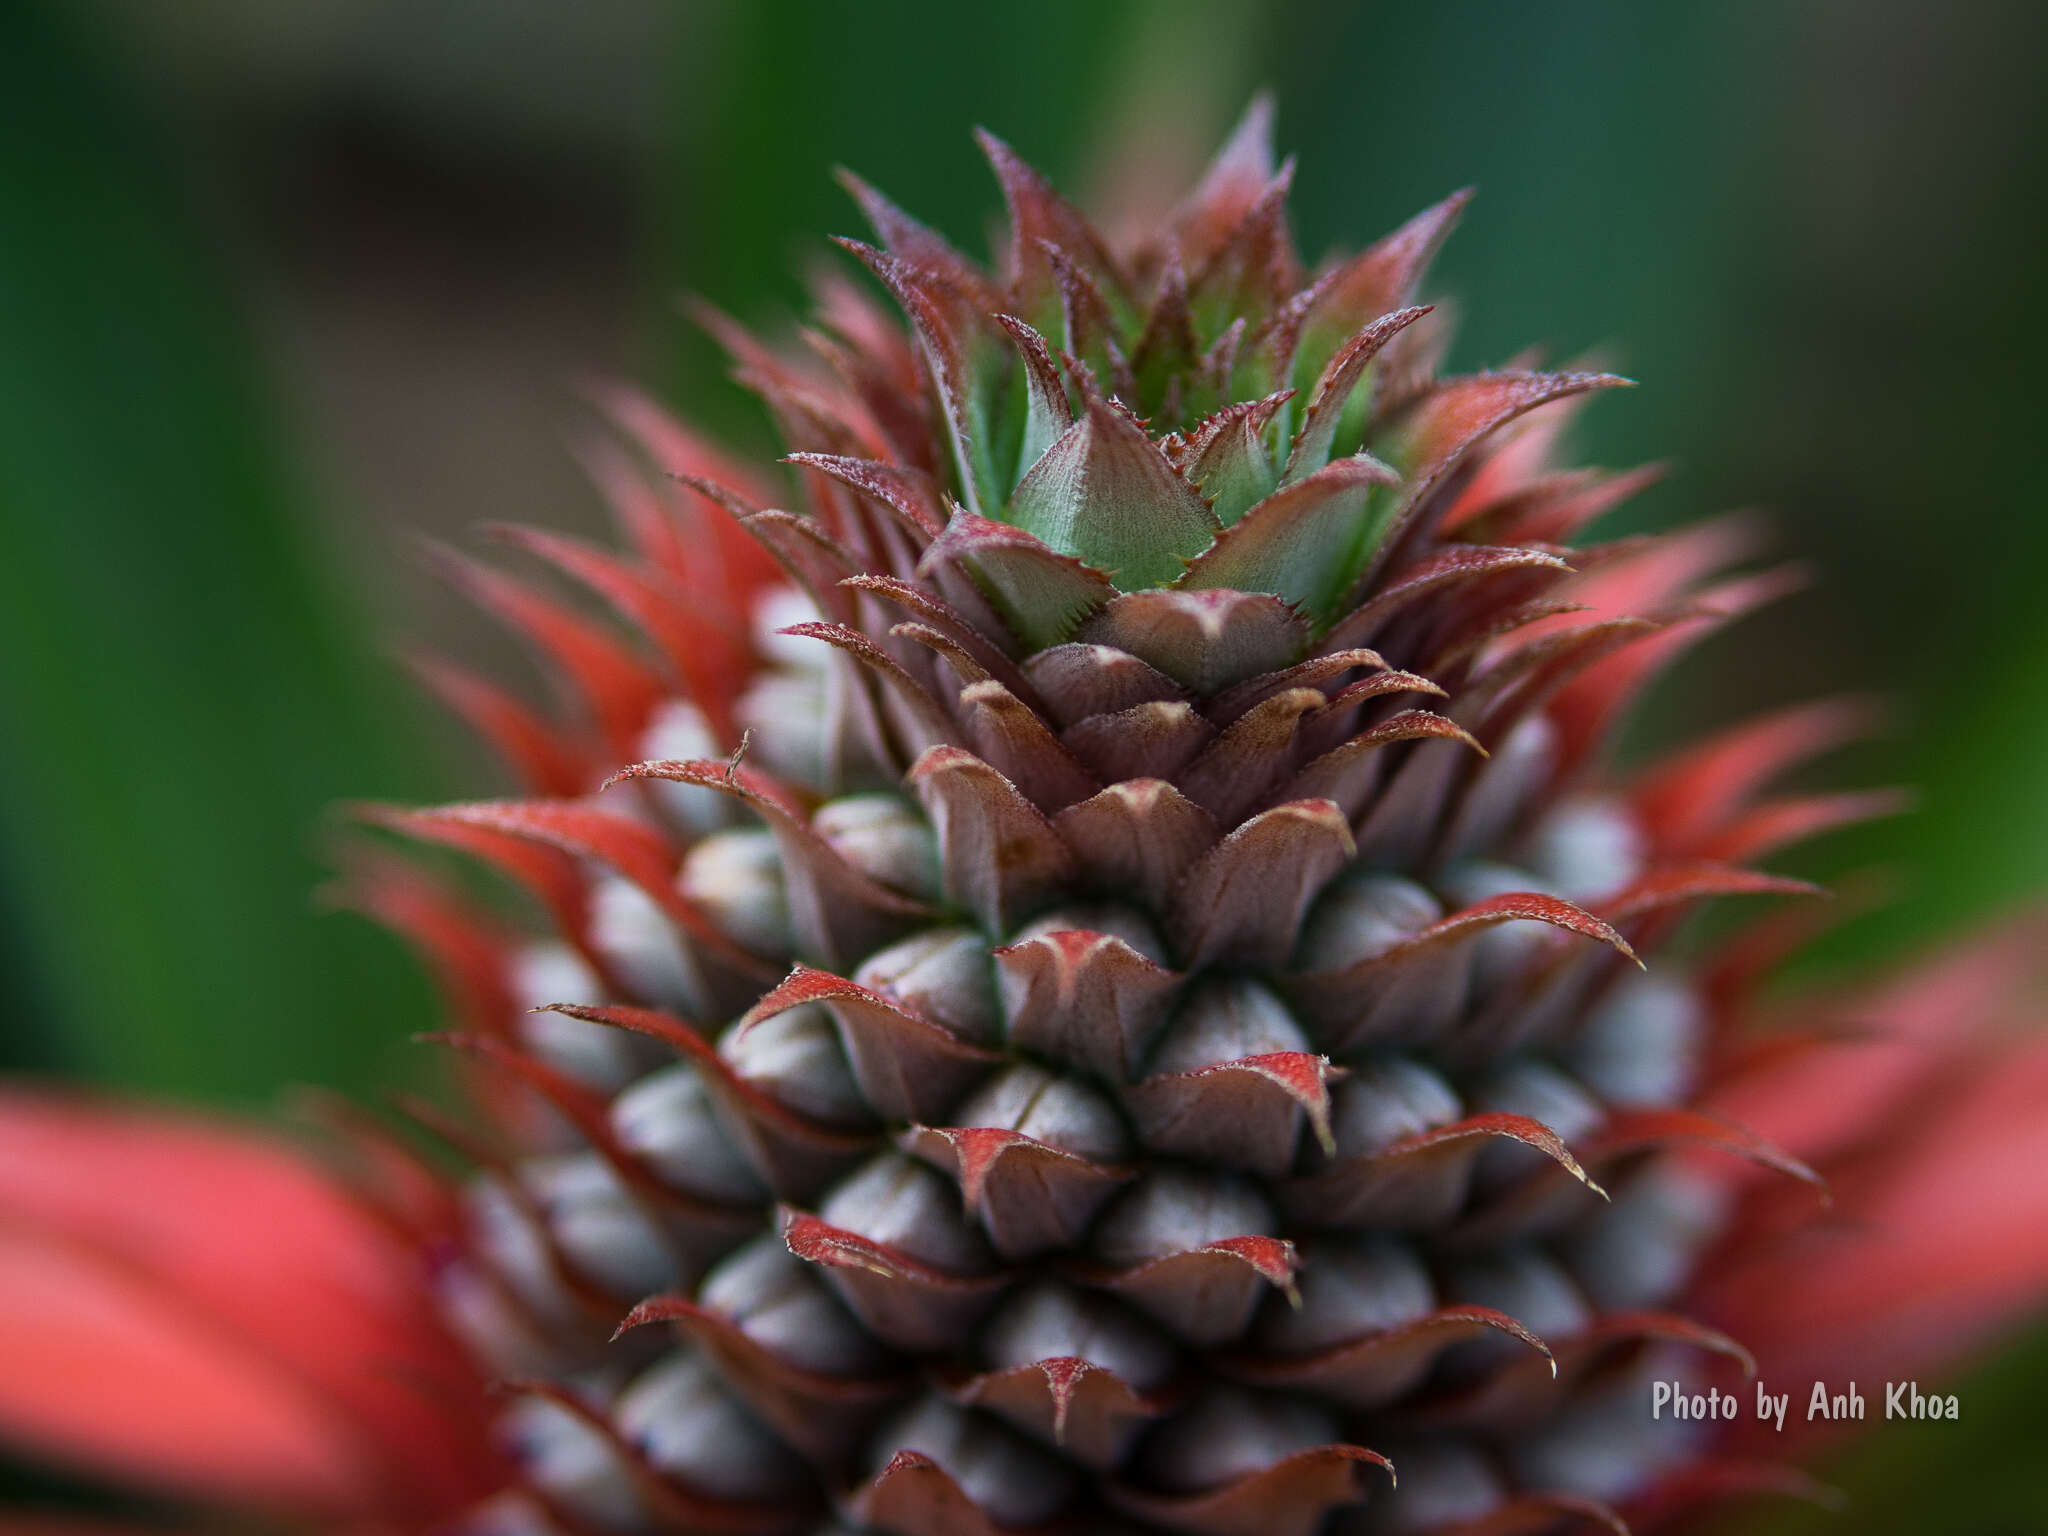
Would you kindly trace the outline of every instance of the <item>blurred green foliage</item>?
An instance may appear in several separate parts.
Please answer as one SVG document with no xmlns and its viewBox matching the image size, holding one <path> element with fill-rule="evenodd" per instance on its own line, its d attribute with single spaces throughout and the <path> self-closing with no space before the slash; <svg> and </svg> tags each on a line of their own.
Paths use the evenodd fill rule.
<svg viewBox="0 0 2048 1536">
<path fill-rule="evenodd" d="M 1610 463 L 1669 456 L 1677 474 L 1630 516 L 1651 525 L 1725 506 L 1762 505 L 1781 551 L 1815 567 L 1815 588 L 1715 642 L 1654 698 L 1638 749 L 1762 704 L 1850 686 L 1893 696 L 1900 724 L 1849 776 L 1919 786 L 1917 814 L 1817 850 L 1814 871 L 1898 864 L 1906 897 L 1836 940 L 1829 965 L 1882 959 L 2040 891 L 2048 868 L 2048 615 L 2035 590 L 2048 560 L 2048 458 L 2034 450 L 2048 291 L 2033 223 L 2048 171 L 2037 62 L 2048 53 L 2043 10 L 2014 0 L 1940 11 L 1899 0 L 1664 6 L 1617 0 L 1361 5 L 1309 0 L 1277 14 L 1251 0 L 1038 0 L 1030 6 L 783 0 L 694 8 L 669 61 L 663 153 L 644 167 L 646 332 L 665 340 L 663 384 L 695 414 L 743 436 L 760 427 L 668 304 L 680 285 L 755 320 L 786 312 L 821 231 L 859 228 L 826 168 L 840 161 L 972 246 L 996 197 L 964 130 L 982 121 L 1072 185 L 1136 100 L 1196 155 L 1254 83 L 1277 87 L 1306 251 L 1369 238 L 1466 182 L 1482 193 L 1440 266 L 1437 286 L 1467 303 L 1459 361 L 1498 363 L 1535 340 L 1562 357 L 1599 347 L 1646 386 L 1590 413 L 1586 446 Z M 428 793 L 412 721 L 312 514 L 321 498 L 283 439 L 218 230 L 189 206 L 189 179 L 120 73 L 35 5 L 13 6 L 0 36 L 0 955 L 7 974 L 5 1063 L 190 1097 L 250 1101 L 294 1077 L 355 1086 L 388 1067 L 393 1042 L 429 1015 L 424 990 L 393 945 L 309 906 L 321 809 L 339 796 Z M 2030 1460 L 2048 1346 L 2034 1344 L 1964 1387 L 1964 1431 L 1919 1425 L 1878 1438 L 1846 1464 L 1860 1531 L 2048 1529 L 2048 1499 Z M 421 9 L 487 30 L 482 14 L 451 2 Z"/>
<path fill-rule="evenodd" d="M 425 1018 L 425 995 L 409 964 L 368 927 L 314 911 L 314 840 L 324 808 L 340 796 L 417 788 L 405 711 L 393 709 L 351 595 L 335 590 L 305 511 L 305 493 L 282 454 L 245 325 L 143 122 L 41 11 L 13 7 L 0 57 L 0 633 L 0 899 L 9 976 L 4 1006 L 12 1059 L 114 1085 L 204 1099 L 263 1100 L 293 1078 L 360 1087 L 388 1053 L 395 1021 Z"/>
<path fill-rule="evenodd" d="M 1154 103 L 1201 140 L 1180 148 L 1198 166 L 1274 57 L 1253 0 L 1125 0 L 1038 0 L 1029 6 L 940 4 L 927 0 L 878 0 L 855 9 L 823 4 L 737 5 L 723 11 L 715 31 L 720 63 L 707 69 L 698 37 L 677 64 L 688 85 L 671 96 L 670 158 L 654 196 L 660 274 L 682 274 L 687 290 L 750 318 L 789 317 L 804 300 L 799 275 L 827 254 L 821 234 L 870 234 L 830 171 L 842 165 L 880 186 L 892 200 L 975 251 L 1001 204 L 969 127 L 984 126 L 1071 184 L 1091 166 L 1093 140 L 1124 125 L 1117 107 L 1130 96 Z M 661 319 L 677 342 L 671 384 L 742 432 L 750 422 L 733 397 L 704 387 L 723 367 L 716 349 L 665 306 Z"/>
</svg>

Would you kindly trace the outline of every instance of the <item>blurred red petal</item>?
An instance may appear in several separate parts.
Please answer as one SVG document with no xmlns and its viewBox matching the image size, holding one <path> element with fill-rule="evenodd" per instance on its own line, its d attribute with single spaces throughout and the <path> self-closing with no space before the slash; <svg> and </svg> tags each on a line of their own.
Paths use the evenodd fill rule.
<svg viewBox="0 0 2048 1536">
<path fill-rule="evenodd" d="M 1709 1106 L 1750 1126 L 1797 1156 L 1813 1161 L 1849 1147 L 1888 1120 L 1912 1110 L 1917 1121 L 1929 1106 L 1914 1103 L 1925 1083 L 1959 1058 L 1981 1051 L 1998 1033 L 2048 1016 L 2048 1003 L 2027 997 L 2029 981 L 2041 972 L 2042 944 L 2048 937 L 2048 917 L 2035 913 L 1943 953 L 1865 995 L 1831 1001 L 1826 1016 L 1853 1029 L 1854 1037 L 1792 1054 L 1772 1069 L 1737 1076 L 1708 1094 Z M 1816 1021 L 1811 1005 L 1799 1008 L 1795 1017 L 1809 1026 Z"/>
<path fill-rule="evenodd" d="M 2041 953 L 2042 920 L 2037 914 L 1921 967 L 1849 1013 L 1872 1038 L 1792 1053 L 1783 1067 L 1728 1086 L 1714 1101 L 1770 1130 L 1794 1130 L 1794 1150 L 1818 1158 L 1837 1195 L 1836 1219 L 1787 1235 L 1751 1230 L 1709 1274 L 1699 1309 L 1751 1345 L 1765 1374 L 1793 1379 L 1901 1381 L 1920 1373 L 1923 1388 L 2003 1325 L 2048 1301 L 2048 1044 L 2039 1027 L 2048 1010 Z"/>
<path fill-rule="evenodd" d="M 365 1450 L 329 1404 L 243 1340 L 224 1338 L 147 1277 L 91 1251 L 70 1249 L 51 1234 L 8 1223 L 0 1231 L 0 1349 L 9 1364 L 0 1391 L 0 1428 L 39 1451 L 140 1479 L 263 1504 L 334 1509 L 353 1503 L 355 1487 L 370 1480 Z"/>
<path fill-rule="evenodd" d="M 1844 1220 L 1716 1267 L 1706 1291 L 1707 1310 L 1752 1347 L 1767 1372 L 1805 1379 L 1902 1379 L 1948 1366 L 1983 1337 L 2048 1298 L 2048 1045 L 1988 1062 L 1982 1075 L 1917 1126 L 1901 1126 L 1899 1142 L 1836 1178 L 1836 1196 Z"/>
<path fill-rule="evenodd" d="M 204 1496 L 349 1515 L 448 1512 L 489 1486 L 482 1397 L 473 1376 L 435 1320 L 414 1254 L 303 1162 L 276 1145 L 183 1120 L 16 1092 L 0 1094 L 0 1359 L 0 1433 L 82 1465 Z"/>
</svg>

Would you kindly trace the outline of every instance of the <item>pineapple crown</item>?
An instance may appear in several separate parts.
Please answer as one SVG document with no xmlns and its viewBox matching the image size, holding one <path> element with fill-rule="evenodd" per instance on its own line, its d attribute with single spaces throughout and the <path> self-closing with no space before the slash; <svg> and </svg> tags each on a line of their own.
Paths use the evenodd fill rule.
<svg viewBox="0 0 2048 1536">
<path fill-rule="evenodd" d="M 943 467 L 958 497 L 932 532 L 975 575 L 1016 637 L 1035 650 L 1062 642 L 1114 595 L 1150 590 L 1260 593 L 1279 599 L 1311 638 L 1330 628 L 1457 446 L 1444 433 L 1479 433 L 1545 401 L 1626 381 L 1599 374 L 1494 374 L 1456 403 L 1471 420 L 1445 421 L 1444 402 L 1419 410 L 1445 331 L 1408 300 L 1469 195 L 1459 192 L 1360 255 L 1308 274 L 1295 254 L 1284 215 L 1293 163 L 1274 169 L 1270 102 L 1256 102 L 1199 187 L 1159 233 L 1118 255 L 1046 181 L 989 133 L 977 135 L 1002 188 L 1011 224 L 1000 277 L 989 275 L 855 176 L 842 177 L 886 248 L 841 240 L 885 284 L 910 320 L 942 412 Z M 890 459 L 929 458 L 929 426 L 917 421 L 903 438 L 880 424 Z"/>
<path fill-rule="evenodd" d="M 435 661 L 424 674 L 529 780 L 532 798 L 365 815 L 494 864 L 537 894 L 561 941 L 520 943 L 410 874 L 364 862 L 355 896 L 426 943 L 455 985 L 459 1044 L 484 1072 L 485 1135 L 420 1111 L 480 1165 L 460 1215 L 433 1232 L 447 1312 L 490 1369 L 526 1382 L 509 1430 L 524 1476 L 494 1514 L 528 1529 L 870 1530 L 948 1536 L 1028 1528 L 1295 1535 L 1608 1523 L 1747 1482 L 1630 1395 L 1676 1349 L 1744 1357 L 1740 1345 L 1678 1312 L 1733 1185 L 1661 1153 L 1700 1145 L 1812 1182 L 1805 1165 L 1693 1103 L 1727 1052 L 1742 966 L 1637 968 L 1703 898 L 1812 889 L 1747 866 L 1789 840 L 1887 807 L 1878 796 L 1758 799 L 1773 774 L 1857 727 L 1840 708 L 1798 710 L 1732 732 L 1616 784 L 1596 755 L 1612 721 L 1659 665 L 1785 580 L 1714 575 L 1746 548 L 1728 524 L 1596 547 L 1572 541 L 1648 477 L 1549 467 L 1569 411 L 1609 375 L 1510 371 L 1440 378 L 1440 315 L 1410 302 L 1462 193 L 1357 255 L 1309 272 L 1292 250 L 1262 101 L 1162 230 L 1118 252 L 999 140 L 982 136 L 1011 218 L 996 275 L 848 176 L 881 245 L 845 242 L 907 316 L 907 331 L 842 271 L 819 279 L 820 321 L 786 354 L 707 314 L 790 446 L 788 484 L 733 462 L 627 390 L 603 398 L 634 450 L 592 450 L 631 553 L 520 529 L 505 537 L 605 600 L 646 642 L 636 646 L 523 579 L 443 550 L 451 578 L 541 647 L 593 731 L 565 730 L 476 676 Z"/>
</svg>

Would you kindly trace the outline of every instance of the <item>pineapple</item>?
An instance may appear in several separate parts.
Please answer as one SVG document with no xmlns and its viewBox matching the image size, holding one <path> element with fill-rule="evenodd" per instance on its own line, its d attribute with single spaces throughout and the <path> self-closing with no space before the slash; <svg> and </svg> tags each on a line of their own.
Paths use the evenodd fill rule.
<svg viewBox="0 0 2048 1536">
<path fill-rule="evenodd" d="M 444 550 L 448 575 L 553 661 L 585 726 L 570 729 L 445 663 L 426 679 L 503 750 L 532 791 L 525 799 L 365 813 L 382 826 L 482 858 L 529 887 L 560 932 L 526 941 L 375 858 L 354 872 L 357 898 L 428 944 L 451 978 L 480 1122 L 416 1111 L 476 1163 L 435 1259 L 440 1306 L 489 1371 L 513 1383 L 502 1429 L 521 1474 L 476 1520 L 517 1532 L 1146 1532 L 1273 1536 L 1603 1526 L 1738 1477 L 1700 1458 L 1701 1426 L 1650 1419 L 1648 1382 L 1745 1351 L 1677 1310 L 1743 1178 L 1813 1173 L 1740 1127 L 1689 1106 L 1715 1068 L 1728 1002 L 1709 963 L 1666 953 L 1676 923 L 1704 898 L 1808 891 L 1749 866 L 1783 842 L 1883 806 L 1871 797 L 1757 800 L 1770 775 L 1842 734 L 1838 713 L 1794 710 L 1615 781 L 1599 748 L 1653 670 L 1783 581 L 1717 574 L 1748 551 L 1727 525 L 1599 545 L 1581 532 L 1648 478 L 1551 466 L 1567 418 L 1614 376 L 1518 370 L 1443 377 L 1444 315 L 1412 300 L 1466 198 L 1454 195 L 1358 255 L 1306 268 L 1291 245 L 1268 103 L 1257 103 L 1180 209 L 1139 245 L 1113 250 L 1037 172 L 984 135 L 1010 225 L 991 272 L 849 175 L 875 239 L 817 282 L 817 321 L 786 351 L 706 315 L 786 438 L 787 477 L 732 462 L 627 390 L 604 396 L 621 443 L 593 459 L 631 552 L 515 529 L 505 537 L 615 609 L 634 640 L 524 579 Z"/>
</svg>

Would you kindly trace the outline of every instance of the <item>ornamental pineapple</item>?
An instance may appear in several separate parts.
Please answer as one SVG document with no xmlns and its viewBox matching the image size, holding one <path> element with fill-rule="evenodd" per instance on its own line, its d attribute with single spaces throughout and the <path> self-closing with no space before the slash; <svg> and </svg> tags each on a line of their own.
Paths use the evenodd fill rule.
<svg viewBox="0 0 2048 1536">
<path fill-rule="evenodd" d="M 1611 375 L 1517 370 L 1442 377 L 1443 314 L 1411 302 L 1462 193 L 1355 256 L 1305 268 L 1290 242 L 1267 105 L 1258 102 L 1179 211 L 1140 244 L 1116 250 L 1002 142 L 983 136 L 1010 219 L 992 272 L 849 176 L 877 242 L 817 281 L 817 321 L 786 351 L 706 315 L 787 441 L 786 474 L 733 463 L 626 390 L 603 397 L 620 437 L 592 457 L 630 552 L 519 529 L 503 537 L 608 603 L 633 639 L 503 570 L 442 550 L 446 573 L 554 662 L 582 726 L 570 729 L 444 662 L 426 679 L 506 753 L 530 797 L 364 817 L 493 863 L 536 895 L 558 937 L 522 941 L 378 853 L 350 873 L 356 899 L 426 943 L 449 976 L 480 1115 L 413 1111 L 476 1164 L 458 1201 L 392 1201 L 430 1244 L 442 1309 L 508 1393 L 518 1484 L 477 1513 L 479 1529 L 629 1532 L 1174 1532 L 1227 1536 L 1535 1530 L 1665 1508 L 1728 1475 L 1698 1460 L 1700 1426 L 1650 1420 L 1644 1379 L 1743 1348 L 1676 1311 L 1744 1178 L 1814 1175 L 1742 1128 L 1687 1106 L 1722 1063 L 1739 965 L 1666 953 L 1677 922 L 1704 898 L 1809 889 L 1747 866 L 1788 840 L 1884 806 L 1869 795 L 1758 800 L 1766 779 L 1854 726 L 1832 706 L 1750 724 L 1618 783 L 1599 756 L 1613 723 L 1655 668 L 1784 581 L 1716 574 L 1747 553 L 1736 527 L 1587 545 L 1582 530 L 1648 478 L 1551 466 L 1562 426 Z"/>
</svg>

